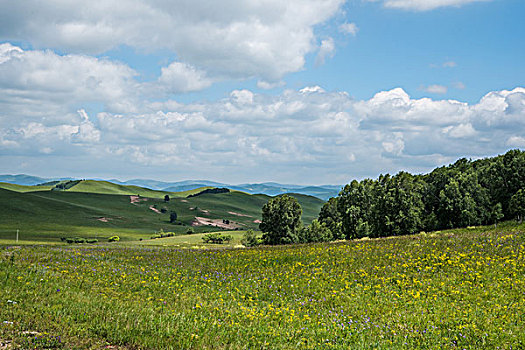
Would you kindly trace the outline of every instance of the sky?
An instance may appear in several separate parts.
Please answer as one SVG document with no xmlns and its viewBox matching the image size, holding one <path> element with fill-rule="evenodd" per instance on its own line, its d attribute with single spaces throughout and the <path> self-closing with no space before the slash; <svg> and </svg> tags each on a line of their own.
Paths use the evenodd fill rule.
<svg viewBox="0 0 525 350">
<path fill-rule="evenodd" d="M 22 173 L 45 177 L 108 178 L 128 179 L 145 178 L 169 181 L 204 179 L 230 183 L 278 182 L 311 185 L 344 184 L 356 179 L 406 171 L 424 173 L 463 157 L 475 159 L 501 154 L 510 149 L 525 149 L 525 1 L 521 0 L 229 0 L 102 0 L 80 1 L 56 0 L 0 1 L 0 174 Z"/>
</svg>

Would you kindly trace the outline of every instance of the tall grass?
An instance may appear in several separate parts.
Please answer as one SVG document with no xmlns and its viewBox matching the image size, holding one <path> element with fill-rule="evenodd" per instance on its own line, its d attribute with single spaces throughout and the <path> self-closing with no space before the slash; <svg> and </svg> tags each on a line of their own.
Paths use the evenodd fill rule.
<svg viewBox="0 0 525 350">
<path fill-rule="evenodd" d="M 0 339 L 13 341 L 14 347 L 27 343 L 34 348 L 99 348 L 107 344 L 144 349 L 397 349 L 412 348 L 437 349 L 524 348 L 525 339 L 525 235 L 515 227 L 509 226 L 496 230 L 470 229 L 387 239 L 237 250 L 196 250 L 153 247 L 63 247 L 41 246 L 13 248 L 5 246 L 0 252 Z"/>
</svg>

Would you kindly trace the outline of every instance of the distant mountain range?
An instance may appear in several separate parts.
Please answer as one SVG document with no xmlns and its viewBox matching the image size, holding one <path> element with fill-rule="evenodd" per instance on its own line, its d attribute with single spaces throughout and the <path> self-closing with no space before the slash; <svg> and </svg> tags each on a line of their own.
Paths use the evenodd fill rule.
<svg viewBox="0 0 525 350">
<path fill-rule="evenodd" d="M 176 192 L 187 191 L 202 187 L 223 187 L 252 194 L 264 194 L 272 196 L 287 193 L 296 193 L 314 196 L 323 200 L 328 200 L 329 198 L 337 196 L 342 186 L 332 185 L 310 186 L 305 186 L 289 184 L 281 184 L 272 182 L 234 185 L 206 180 L 190 180 L 174 182 L 168 182 L 146 179 L 133 179 L 126 181 L 122 181 L 115 179 L 106 180 L 104 179 L 93 179 L 96 180 L 103 180 L 122 185 L 133 185 L 151 189 L 172 192 Z M 0 182 L 4 182 L 21 185 L 38 185 L 52 181 L 65 180 L 69 180 L 72 178 L 44 178 L 22 174 L 17 175 L 0 175 Z"/>
</svg>

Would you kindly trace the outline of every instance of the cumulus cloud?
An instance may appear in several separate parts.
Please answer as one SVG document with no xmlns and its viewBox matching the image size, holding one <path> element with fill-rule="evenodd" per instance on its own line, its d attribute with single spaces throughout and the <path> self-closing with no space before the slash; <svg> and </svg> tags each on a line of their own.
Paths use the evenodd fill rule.
<svg viewBox="0 0 525 350">
<path fill-rule="evenodd" d="M 127 169 L 128 175 L 141 169 L 150 174 L 152 166 L 172 176 L 217 178 L 214 174 L 223 174 L 223 180 L 234 181 L 283 180 L 293 178 L 306 183 L 343 183 L 354 177 L 375 176 L 380 172 L 394 172 L 399 170 L 424 171 L 463 156 L 475 157 L 502 152 L 511 147 L 522 147 L 525 130 L 525 88 L 490 92 L 477 103 L 471 104 L 452 100 L 416 99 L 400 88 L 379 92 L 368 100 L 354 100 L 345 91 L 328 91 L 319 86 L 307 86 L 301 89 L 286 89 L 279 94 L 257 93 L 248 89 L 233 90 L 227 97 L 219 100 L 187 103 L 173 100 L 148 100 L 136 94 L 145 88 L 135 79 L 136 73 L 127 66 L 81 55 L 59 55 L 49 51 L 26 51 L 5 43 L 0 48 L 0 148 L 3 164 L 21 164 L 67 170 L 71 165 L 63 163 L 64 157 L 74 158 L 78 169 L 91 169 L 93 175 L 105 171 L 117 174 Z M 172 63 L 160 75 L 157 89 L 188 90 L 197 89 L 209 79 L 203 72 L 189 65 Z M 103 112 L 88 112 L 90 103 L 104 104 Z M 41 157 L 46 157 L 48 162 L 41 163 Z"/>
<path fill-rule="evenodd" d="M 424 87 L 423 86 L 423 90 L 429 93 L 436 94 L 446 94 L 448 90 L 447 86 L 440 85 L 436 84 L 432 85 L 431 85 Z"/>
<path fill-rule="evenodd" d="M 353 36 L 356 36 L 359 30 L 358 26 L 354 23 L 344 23 L 339 26 L 339 30 L 343 33 L 345 34 L 349 34 Z"/>
<path fill-rule="evenodd" d="M 399 170 L 425 171 L 463 156 L 474 157 L 503 152 L 510 147 L 523 147 L 525 130 L 525 88 L 490 92 L 474 105 L 452 100 L 413 99 L 401 88 L 380 92 L 368 100 L 354 100 L 346 92 L 329 92 L 316 85 L 297 90 L 286 90 L 280 95 L 261 94 L 248 90 L 235 90 L 226 98 L 214 102 L 186 103 L 171 101 L 146 103 L 136 112 L 128 113 L 102 112 L 91 116 L 81 109 L 71 115 L 68 122 L 45 120 L 37 122 L 18 117 L 14 126 L 0 128 L 0 151 L 18 155 L 28 163 L 31 155 L 72 154 L 97 168 L 101 156 L 105 158 L 104 167 L 118 167 L 119 171 L 153 166 L 169 171 L 172 176 L 208 176 L 219 173 L 232 180 L 262 180 L 261 176 L 283 181 L 290 177 L 309 182 L 344 182 L 354 177 L 375 176 L 380 172 L 395 172 Z M 4 114 L 0 120 L 4 124 L 13 117 Z M 273 169 L 271 174 L 265 173 L 265 169 Z M 194 169 L 183 173 L 180 169 Z"/>
<path fill-rule="evenodd" d="M 384 7 L 396 8 L 405 10 L 424 11 L 432 10 L 437 8 L 446 7 L 459 7 L 470 3 L 488 1 L 492 0 L 384 0 Z"/>
<path fill-rule="evenodd" d="M 88 54 L 99 53 L 124 45 L 148 52 L 165 49 L 175 52 L 179 61 L 205 71 L 212 76 L 226 76 L 230 78 L 258 77 L 266 81 L 278 81 L 287 73 L 302 70 L 306 54 L 315 50 L 316 37 L 313 27 L 333 17 L 339 10 L 345 0 L 291 0 L 241 1 L 228 0 L 217 2 L 208 2 L 184 0 L 168 1 L 122 0 L 99 0 L 76 2 L 27 0 L 2 2 L 0 14 L 0 39 L 28 41 L 37 48 L 54 48 L 62 51 Z"/>
<path fill-rule="evenodd" d="M 329 58 L 333 57 L 335 53 L 335 43 L 333 39 L 334 38 L 328 38 L 326 39 L 321 41 L 321 44 L 315 61 L 316 65 L 322 65 L 324 64 L 326 59 Z"/>
<path fill-rule="evenodd" d="M 177 62 L 173 62 L 168 66 L 162 68 L 160 77 L 159 78 L 159 83 L 169 91 L 175 93 L 197 91 L 207 88 L 212 85 L 212 80 L 207 77 L 205 72 L 185 63 Z"/>
<path fill-rule="evenodd" d="M 27 108 L 33 104 L 39 105 L 44 101 L 52 108 L 60 109 L 64 105 L 68 105 L 88 101 L 98 101 L 106 104 L 108 109 L 116 111 L 131 111 L 134 107 L 133 99 L 137 92 L 138 85 L 135 80 L 136 72 L 124 64 L 82 55 L 59 55 L 51 51 L 25 51 L 8 43 L 0 44 L 0 87 L 5 98 L 0 100 L 0 104 L 7 99 L 11 105 L 15 102 L 22 108 Z"/>
</svg>

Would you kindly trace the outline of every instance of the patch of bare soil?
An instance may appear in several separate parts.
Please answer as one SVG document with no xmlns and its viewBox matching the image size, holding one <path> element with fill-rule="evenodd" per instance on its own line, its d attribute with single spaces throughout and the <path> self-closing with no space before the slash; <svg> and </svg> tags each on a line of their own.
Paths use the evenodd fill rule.
<svg viewBox="0 0 525 350">
<path fill-rule="evenodd" d="M 258 220 L 254 220 L 253 223 L 258 223 L 258 224 L 262 223 L 262 221 L 257 219 Z"/>
<path fill-rule="evenodd" d="M 99 217 L 101 218 L 97 218 L 97 220 L 102 222 L 106 222 L 106 223 L 110 221 L 108 220 L 112 220 L 111 218 L 103 217 Z"/>
<path fill-rule="evenodd" d="M 227 224 L 221 219 L 213 219 L 201 217 L 195 217 L 195 220 L 193 221 L 192 226 L 212 226 L 232 230 L 238 228 L 240 225 L 237 223 L 230 221 L 229 220 L 229 224 Z"/>
<path fill-rule="evenodd" d="M 151 205 L 150 207 L 149 205 L 149 209 L 159 214 L 161 214 L 161 212 L 156 208 L 152 206 L 154 205 Z"/>
<path fill-rule="evenodd" d="M 142 198 L 139 196 L 135 196 L 131 195 L 130 198 L 130 200 L 131 204 L 135 204 L 140 202 L 143 201 L 147 201 L 147 198 Z"/>
<path fill-rule="evenodd" d="M 180 200 L 181 202 L 188 203 L 188 201 L 184 199 Z"/>
<path fill-rule="evenodd" d="M 11 341 L 4 340 L 0 339 L 0 350 L 5 350 L 12 349 L 12 345 Z"/>
<path fill-rule="evenodd" d="M 229 211 L 228 213 L 232 215 L 243 217 L 253 217 L 250 215 L 248 215 L 235 212 Z"/>
</svg>

